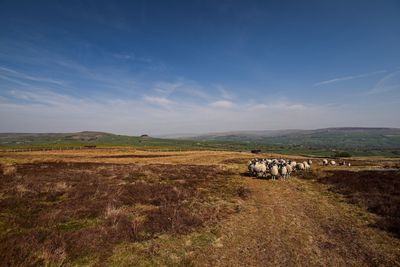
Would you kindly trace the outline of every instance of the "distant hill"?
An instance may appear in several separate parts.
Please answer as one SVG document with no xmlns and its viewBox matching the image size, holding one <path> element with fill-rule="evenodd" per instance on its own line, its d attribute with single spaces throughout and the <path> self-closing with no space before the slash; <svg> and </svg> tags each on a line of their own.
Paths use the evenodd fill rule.
<svg viewBox="0 0 400 267">
<path fill-rule="evenodd" d="M 109 133 L 92 131 L 82 131 L 84 132 L 70 133 L 0 133 L 0 146 L 12 147 L 15 146 L 41 146 L 45 145 L 49 146 L 54 145 L 131 145 L 140 144 L 144 138 L 134 136 L 118 135 Z M 150 137 L 146 137 L 147 140 Z"/>
<path fill-rule="evenodd" d="M 204 149 L 211 149 L 216 148 L 212 145 L 208 145 L 209 142 L 203 142 L 187 140 L 164 139 L 158 138 L 154 138 L 146 134 L 139 136 L 134 136 L 120 135 L 102 132 L 90 131 L 82 131 L 84 132 L 70 133 L 0 133 L 0 149 L 7 149 L 40 148 L 66 147 L 81 146 L 86 146 L 111 147 L 126 146 L 150 149 Z"/>
<path fill-rule="evenodd" d="M 400 128 L 373 128 L 351 127 L 345 127 L 343 128 L 328 128 L 312 130 L 300 130 L 296 129 L 292 130 L 256 131 L 241 131 L 214 133 L 206 134 L 184 139 L 203 141 L 209 141 L 220 142 L 224 141 L 237 142 L 245 142 L 255 145 L 253 146 L 262 145 L 271 146 L 277 148 L 293 150 L 330 150 L 353 151 L 367 153 L 377 151 L 385 151 L 396 155 L 400 153 Z"/>
<path fill-rule="evenodd" d="M 325 156 L 332 155 L 337 151 L 344 151 L 356 155 L 377 155 L 400 156 L 400 128 L 326 128 L 313 130 L 297 130 L 247 131 L 240 131 L 204 134 L 196 136 L 191 134 L 185 135 L 170 135 L 166 138 L 155 138 L 145 135 L 141 137 L 135 136 L 118 135 L 109 133 L 88 131 L 73 133 L 0 133 L 0 148 L 46 147 L 94 145 L 99 146 L 129 146 L 147 148 L 190 149 L 217 149 L 243 151 L 258 149 L 267 152 L 298 154 L 321 155 Z"/>
<path fill-rule="evenodd" d="M 304 141 L 304 138 L 320 139 L 333 138 L 337 139 L 338 138 L 367 137 L 370 138 L 396 138 L 400 137 L 400 128 L 371 128 L 349 127 L 342 128 L 327 128 L 311 130 L 301 130 L 297 129 L 279 130 L 255 131 L 238 131 L 228 132 L 212 133 L 189 137 L 190 139 L 203 140 L 226 140 L 245 141 L 260 140 L 264 141 L 269 140 L 279 140 L 280 138 L 289 139 L 299 139 L 299 141 Z"/>
<path fill-rule="evenodd" d="M 34 144 L 50 144 L 50 143 L 89 142 L 99 140 L 105 137 L 112 136 L 114 135 L 112 134 L 102 132 L 86 131 L 75 133 L 0 133 L 0 145 L 20 145 L 27 144 L 25 145 Z"/>
</svg>

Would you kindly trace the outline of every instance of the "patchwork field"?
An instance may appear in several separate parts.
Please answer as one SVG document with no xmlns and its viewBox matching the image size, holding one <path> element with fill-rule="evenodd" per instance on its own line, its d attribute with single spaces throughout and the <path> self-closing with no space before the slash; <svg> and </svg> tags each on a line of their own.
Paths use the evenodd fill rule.
<svg viewBox="0 0 400 267">
<path fill-rule="evenodd" d="M 352 167 L 324 167 L 314 164 L 312 173 L 299 174 L 286 181 L 278 180 L 257 179 L 247 176 L 247 161 L 254 156 L 248 153 L 207 151 L 165 152 L 149 152 L 130 149 L 89 149 L 39 152 L 0 152 L 0 266 L 9 266 L 234 266 L 319 265 L 342 266 L 393 266 L 400 265 L 399 215 L 400 211 L 400 164 L 398 160 L 387 158 L 351 158 Z M 284 157 L 276 155 L 259 155 L 269 157 Z M 286 156 L 298 160 L 302 157 Z"/>
</svg>

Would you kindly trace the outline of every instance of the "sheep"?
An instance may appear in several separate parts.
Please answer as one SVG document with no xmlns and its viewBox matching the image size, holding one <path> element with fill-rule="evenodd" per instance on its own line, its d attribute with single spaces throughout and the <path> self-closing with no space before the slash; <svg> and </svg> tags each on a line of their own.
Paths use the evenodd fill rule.
<svg viewBox="0 0 400 267">
<path fill-rule="evenodd" d="M 328 164 L 328 160 L 327 159 L 323 159 L 322 161 L 322 165 L 325 166 L 329 165 Z"/>
<path fill-rule="evenodd" d="M 267 169 L 265 164 L 261 162 L 257 162 L 254 167 L 254 170 L 257 176 L 265 176 L 266 170 Z"/>
<path fill-rule="evenodd" d="M 311 165 L 308 164 L 306 168 L 305 166 L 306 171 L 311 172 Z"/>
<path fill-rule="evenodd" d="M 249 175 L 251 176 L 255 174 L 255 169 L 254 171 L 255 164 L 252 164 L 248 166 Z"/>
<path fill-rule="evenodd" d="M 279 159 L 280 160 L 274 159 L 269 159 L 265 158 L 261 159 L 256 158 L 248 161 L 248 167 L 249 175 L 253 176 L 262 177 L 266 177 L 268 171 L 271 175 L 272 180 L 276 180 L 279 175 L 284 179 L 290 178 L 292 171 L 310 171 L 312 160 L 306 160 L 301 163 L 296 162 L 291 160 Z"/>
<path fill-rule="evenodd" d="M 296 169 L 297 171 L 301 171 L 305 169 L 304 164 L 302 163 L 297 163 L 296 165 Z"/>
<path fill-rule="evenodd" d="M 296 165 L 297 165 L 296 161 L 292 161 L 290 164 L 293 170 L 294 168 L 295 170 Z"/>
<path fill-rule="evenodd" d="M 291 173 L 293 169 L 291 165 L 289 163 L 287 166 L 286 164 L 287 173 L 287 177 L 290 177 Z"/>
<path fill-rule="evenodd" d="M 336 162 L 332 160 L 330 161 L 330 165 L 335 166 L 336 164 Z"/>
<path fill-rule="evenodd" d="M 254 175 L 254 168 L 255 164 L 254 160 L 250 160 L 252 161 L 249 161 L 248 166 L 249 175 Z"/>
<path fill-rule="evenodd" d="M 308 163 L 309 162 L 305 161 L 303 162 L 304 168 L 305 171 L 310 171 L 311 167 Z"/>
<path fill-rule="evenodd" d="M 349 167 L 351 167 L 351 163 L 349 161 L 348 166 Z"/>
<path fill-rule="evenodd" d="M 278 167 L 277 165 L 273 165 L 272 167 L 271 165 L 270 171 L 270 175 L 271 173 L 272 180 L 275 180 L 275 177 L 279 174 Z"/>
<path fill-rule="evenodd" d="M 249 167 L 253 164 L 253 160 L 249 160 L 248 163 L 248 168 L 251 168 Z"/>
<path fill-rule="evenodd" d="M 280 167 L 280 172 L 283 179 L 286 179 L 287 177 L 287 169 L 285 165 L 282 165 L 281 169 Z"/>
</svg>

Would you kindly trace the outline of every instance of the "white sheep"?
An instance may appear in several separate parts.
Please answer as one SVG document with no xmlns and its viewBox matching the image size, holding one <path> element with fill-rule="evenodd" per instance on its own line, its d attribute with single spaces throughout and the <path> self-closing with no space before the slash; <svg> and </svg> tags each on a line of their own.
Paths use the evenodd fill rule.
<svg viewBox="0 0 400 267">
<path fill-rule="evenodd" d="M 305 171 L 310 171 L 311 167 L 308 163 L 309 162 L 305 161 L 303 162 L 304 168 Z"/>
<path fill-rule="evenodd" d="M 280 172 L 283 179 L 286 179 L 287 177 L 287 170 L 286 166 L 283 165 L 280 169 Z"/>
<path fill-rule="evenodd" d="M 296 166 L 296 170 L 298 171 L 302 171 L 306 168 L 305 167 L 303 163 L 297 163 Z"/>
<path fill-rule="evenodd" d="M 297 161 L 292 161 L 290 164 L 293 170 L 294 169 L 295 169 L 297 163 L 295 162 Z"/>
<path fill-rule="evenodd" d="M 292 166 L 289 164 L 287 165 L 286 166 L 287 172 L 287 176 L 290 177 L 291 173 L 293 170 Z"/>
<path fill-rule="evenodd" d="M 273 165 L 270 169 L 270 173 L 272 177 L 272 180 L 275 180 L 275 177 L 279 174 L 278 167 L 277 165 Z"/>
<path fill-rule="evenodd" d="M 329 165 L 328 164 L 328 160 L 327 159 L 323 159 L 322 161 L 322 165 L 325 166 Z"/>
<path fill-rule="evenodd" d="M 265 176 L 266 170 L 267 169 L 265 164 L 260 162 L 256 162 L 255 167 L 254 165 L 254 170 L 257 176 Z"/>
<path fill-rule="evenodd" d="M 335 166 L 336 164 L 336 162 L 332 160 L 330 161 L 330 165 Z"/>
<path fill-rule="evenodd" d="M 255 163 L 253 161 L 249 161 L 248 166 L 248 170 L 250 175 L 254 175 L 254 171 Z"/>
</svg>

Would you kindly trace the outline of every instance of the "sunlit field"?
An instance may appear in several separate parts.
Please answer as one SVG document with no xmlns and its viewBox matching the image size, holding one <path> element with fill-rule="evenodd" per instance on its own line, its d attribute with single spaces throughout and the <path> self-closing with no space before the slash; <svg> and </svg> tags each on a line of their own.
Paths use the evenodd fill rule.
<svg viewBox="0 0 400 267">
<path fill-rule="evenodd" d="M 399 237 L 400 177 L 398 160 L 387 158 L 351 158 L 352 167 L 342 166 L 319 166 L 320 159 L 315 158 L 311 173 L 296 173 L 287 180 L 258 179 L 247 175 L 247 161 L 255 156 L 249 153 L 207 151 L 153 152 L 130 149 L 88 149 L 58 151 L 1 153 L 0 192 L 0 265 L 9 266 L 53 265 L 58 266 L 94 265 L 107 266 L 205 266 L 238 266 L 244 263 L 253 266 L 263 266 L 267 264 L 310 264 L 395 265 L 399 263 Z M 302 161 L 306 157 L 263 154 L 256 157 L 290 158 Z"/>
</svg>

